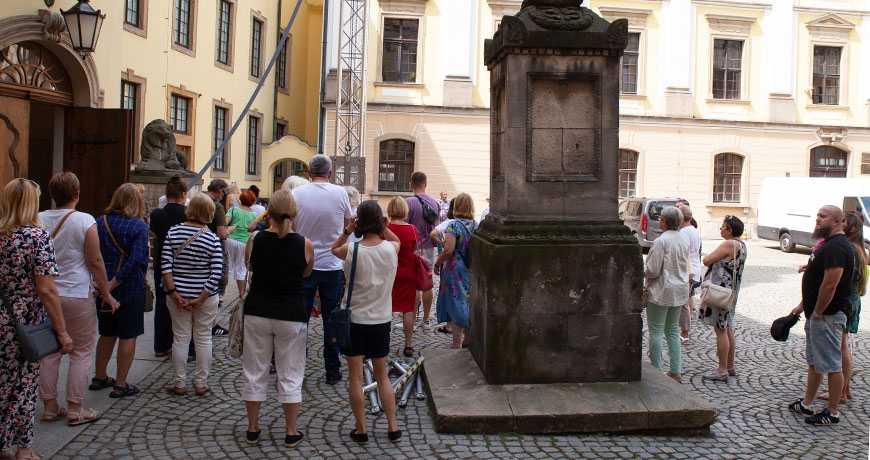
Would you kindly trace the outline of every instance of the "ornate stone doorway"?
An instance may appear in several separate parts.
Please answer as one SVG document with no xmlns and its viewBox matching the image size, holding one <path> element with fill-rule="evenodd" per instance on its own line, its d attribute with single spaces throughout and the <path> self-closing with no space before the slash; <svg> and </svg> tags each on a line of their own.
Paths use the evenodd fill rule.
<svg viewBox="0 0 870 460">
<path fill-rule="evenodd" d="M 52 174 L 65 170 L 74 172 L 79 176 L 82 186 L 79 210 L 98 215 L 108 202 L 108 198 L 116 187 L 129 179 L 129 158 L 133 147 L 132 112 L 119 109 L 101 109 L 102 99 L 93 58 L 81 59 L 72 49 L 64 33 L 64 24 L 59 14 L 41 10 L 39 16 L 22 16 L 0 19 L 0 178 L 0 187 L 15 177 L 26 177 L 39 183 L 45 191 Z M 44 192 L 40 204 L 41 210 L 51 207 L 50 196 Z"/>
</svg>

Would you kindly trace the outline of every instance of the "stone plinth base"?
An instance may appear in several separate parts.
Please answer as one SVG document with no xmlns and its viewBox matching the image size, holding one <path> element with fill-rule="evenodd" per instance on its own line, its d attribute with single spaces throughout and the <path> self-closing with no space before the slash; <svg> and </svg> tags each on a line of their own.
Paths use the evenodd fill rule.
<svg viewBox="0 0 870 460">
<path fill-rule="evenodd" d="M 159 197 L 165 195 L 166 185 L 172 176 L 177 174 L 181 175 L 182 181 L 187 183 L 197 175 L 191 171 L 171 170 L 161 170 L 159 171 L 137 171 L 131 172 L 131 183 L 141 183 L 145 188 L 145 198 L 150 209 L 156 209 L 158 206 Z M 201 191 L 202 178 L 187 192 L 189 198 Z"/>
<path fill-rule="evenodd" d="M 431 349 L 422 351 L 425 358 L 423 369 L 435 430 L 440 433 L 468 433 L 487 434 L 505 432 L 536 434 L 613 432 L 666 432 L 672 434 L 707 434 L 710 425 L 716 421 L 719 412 L 711 405 L 645 362 L 642 367 L 643 373 L 641 380 L 632 382 L 578 383 L 520 385 L 488 385 L 468 350 Z"/>
<path fill-rule="evenodd" d="M 634 381 L 641 379 L 642 321 L 641 317 L 642 261 L 639 247 L 627 228 L 619 222 L 499 223 L 486 219 L 473 236 L 470 304 L 471 342 L 470 350 L 489 384 L 523 384 Z"/>
</svg>

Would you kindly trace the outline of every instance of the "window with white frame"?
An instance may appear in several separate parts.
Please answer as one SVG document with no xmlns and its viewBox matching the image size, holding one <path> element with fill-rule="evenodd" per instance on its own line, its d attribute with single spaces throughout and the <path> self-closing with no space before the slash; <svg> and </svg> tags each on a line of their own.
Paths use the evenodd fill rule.
<svg viewBox="0 0 870 460">
<path fill-rule="evenodd" d="M 712 91 L 714 99 L 720 99 L 741 100 L 741 75 L 743 46 L 744 42 L 741 40 L 736 40 L 714 39 L 714 46 L 713 69 L 713 87 Z"/>
<path fill-rule="evenodd" d="M 847 178 L 847 153 L 839 148 L 832 146 L 819 146 L 811 150 L 811 159 L 809 177 L 824 177 Z"/>
<path fill-rule="evenodd" d="M 619 198 L 636 197 L 637 170 L 639 153 L 633 150 L 621 149 L 619 151 Z"/>
<path fill-rule="evenodd" d="M 415 143 L 413 142 L 401 139 L 391 139 L 380 142 L 379 147 L 378 180 L 378 191 L 385 191 L 406 192 L 410 191 L 410 182 L 411 176 L 414 170 L 414 157 Z"/>
<path fill-rule="evenodd" d="M 813 53 L 813 104 L 830 105 L 838 105 L 839 101 L 841 66 L 840 64 L 842 48 L 829 46 L 815 46 Z"/>
<path fill-rule="evenodd" d="M 714 101 L 745 101 L 749 92 L 748 63 L 751 44 L 750 32 L 756 19 L 752 17 L 737 16 L 716 14 L 706 14 L 710 35 L 709 43 L 711 55 L 708 94 Z"/>
<path fill-rule="evenodd" d="M 611 22 L 623 18 L 629 20 L 629 33 L 627 39 L 627 44 L 621 61 L 620 84 L 620 95 L 641 96 L 645 95 L 644 86 L 644 44 L 647 18 L 653 11 L 649 9 L 642 9 L 602 6 L 598 8 L 602 17 Z"/>
<path fill-rule="evenodd" d="M 416 82 L 417 76 L 417 52 L 419 20 L 415 19 L 395 18 L 384 18 L 382 66 L 382 81 L 387 82 L 412 83 Z"/>
<path fill-rule="evenodd" d="M 740 155 L 732 153 L 724 153 L 714 156 L 714 165 L 713 202 L 720 203 L 737 203 L 741 202 L 741 187 L 744 158 Z"/>
</svg>

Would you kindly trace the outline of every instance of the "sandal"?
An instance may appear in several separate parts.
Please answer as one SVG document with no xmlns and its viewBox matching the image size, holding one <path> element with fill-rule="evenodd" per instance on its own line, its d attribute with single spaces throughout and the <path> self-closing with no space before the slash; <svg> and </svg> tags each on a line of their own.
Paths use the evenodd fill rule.
<svg viewBox="0 0 870 460">
<path fill-rule="evenodd" d="M 67 409 L 63 407 L 59 407 L 57 411 L 53 413 L 51 412 L 45 412 L 41 419 L 41 423 L 51 423 L 59 420 L 67 416 Z"/>
<path fill-rule="evenodd" d="M 206 386 L 202 387 L 195 387 L 195 395 L 198 396 L 203 396 L 210 392 L 210 387 Z"/>
<path fill-rule="evenodd" d="M 702 380 L 710 380 L 727 382 L 729 375 L 727 371 L 720 373 L 716 370 L 713 370 L 702 375 Z"/>
<path fill-rule="evenodd" d="M 817 395 L 817 398 L 823 400 L 829 400 L 830 398 L 830 394 L 828 390 L 825 390 Z M 840 403 L 844 403 L 848 402 L 848 398 L 844 393 L 840 398 Z"/>
<path fill-rule="evenodd" d="M 449 330 L 447 324 L 436 329 L 435 331 L 440 333 L 447 334 L 452 334 L 452 331 Z"/>
<path fill-rule="evenodd" d="M 737 376 L 737 372 L 735 367 L 730 367 L 732 368 L 728 368 L 727 371 L 729 376 Z"/>
<path fill-rule="evenodd" d="M 114 398 L 121 398 L 129 396 L 134 396 L 139 394 L 140 390 L 135 386 L 126 383 L 125 387 L 113 386 L 113 390 L 109 393 L 109 397 Z"/>
<path fill-rule="evenodd" d="M 184 396 L 186 393 L 186 388 L 182 387 L 177 387 L 173 385 L 172 385 L 168 387 L 167 388 L 167 392 L 170 394 L 178 396 Z"/>
<path fill-rule="evenodd" d="M 68 418 L 68 426 L 75 426 L 84 424 L 92 422 L 99 419 L 102 414 L 98 411 L 89 407 L 88 409 L 83 409 L 75 413 L 70 413 L 69 416 L 76 418 Z"/>
<path fill-rule="evenodd" d="M 677 382 L 678 383 L 682 383 L 682 374 L 674 374 L 669 371 L 665 373 L 667 374 L 666 375 Z"/>
<path fill-rule="evenodd" d="M 97 391 L 114 386 L 116 382 L 114 378 L 108 377 L 102 379 L 96 378 L 92 378 L 92 381 L 88 388 L 93 391 Z"/>
<path fill-rule="evenodd" d="M 406 357 L 412 357 L 414 352 L 414 348 L 410 347 L 404 347 L 403 354 Z"/>
</svg>

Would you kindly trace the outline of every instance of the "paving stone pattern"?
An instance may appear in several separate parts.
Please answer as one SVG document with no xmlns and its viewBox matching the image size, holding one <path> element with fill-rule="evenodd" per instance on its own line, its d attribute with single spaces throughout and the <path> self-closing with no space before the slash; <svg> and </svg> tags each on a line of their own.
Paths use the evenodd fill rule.
<svg viewBox="0 0 870 460">
<path fill-rule="evenodd" d="M 785 406 L 803 394 L 806 380 L 803 322 L 797 325 L 787 343 L 774 342 L 769 335 L 769 324 L 798 303 L 800 277 L 795 268 L 806 261 L 808 251 L 786 255 L 770 244 L 750 243 L 744 284 L 739 297 L 737 324 L 737 376 L 726 383 L 701 381 L 701 374 L 716 367 L 713 330 L 694 322 L 691 342 L 683 347 L 684 385 L 719 408 L 719 418 L 707 436 L 631 435 L 579 435 L 539 436 L 504 433 L 496 435 L 443 435 L 434 432 L 426 402 L 411 398 L 405 409 L 397 409 L 399 426 L 406 435 L 398 445 L 388 442 L 385 416 L 367 415 L 371 442 L 360 447 L 346 436 L 355 425 L 347 398 L 346 380 L 333 387 L 325 383 L 322 362 L 321 320 L 312 319 L 303 396 L 298 425 L 307 438 L 296 448 L 283 447 L 284 417 L 273 386 L 261 412 L 262 437 L 258 446 L 245 444 L 246 415 L 241 396 L 244 379 L 240 362 L 226 353 L 226 338 L 215 338 L 215 359 L 210 380 L 212 392 L 206 397 L 168 395 L 165 390 L 172 377 L 168 359 L 139 384 L 144 394 L 116 401 L 101 420 L 90 425 L 55 455 L 54 459 L 148 459 L 321 458 L 325 459 L 388 458 L 540 459 L 544 458 L 687 459 L 787 458 L 798 459 L 837 458 L 868 459 L 868 423 L 870 419 L 868 358 L 870 354 L 870 318 L 866 314 L 860 332 L 855 337 L 854 399 L 841 406 L 842 420 L 838 427 L 811 427 Z M 421 330 L 416 331 L 413 342 L 416 349 L 449 347 L 449 336 Z M 393 349 L 401 346 L 401 332 L 393 330 Z M 220 324 L 228 324 L 229 304 L 220 314 Z M 719 242 L 705 241 L 704 248 L 711 251 Z"/>
</svg>

